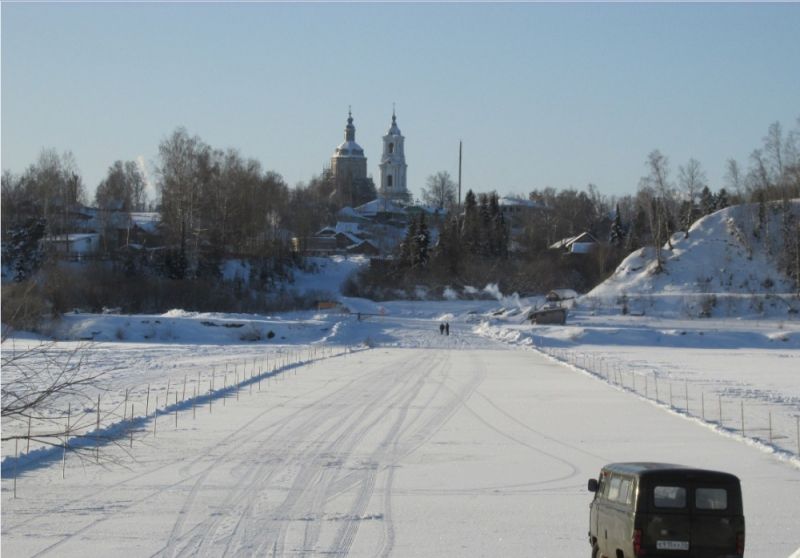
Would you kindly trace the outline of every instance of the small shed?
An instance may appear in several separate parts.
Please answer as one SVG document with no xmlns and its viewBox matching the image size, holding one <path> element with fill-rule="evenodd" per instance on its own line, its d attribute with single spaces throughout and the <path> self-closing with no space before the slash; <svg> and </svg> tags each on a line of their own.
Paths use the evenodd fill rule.
<svg viewBox="0 0 800 558">
<path fill-rule="evenodd" d="M 553 243 L 550 247 L 550 249 L 562 251 L 566 253 L 577 254 L 587 254 L 592 252 L 599 244 L 596 238 L 590 233 L 584 232 L 576 236 L 565 238 Z"/>
</svg>

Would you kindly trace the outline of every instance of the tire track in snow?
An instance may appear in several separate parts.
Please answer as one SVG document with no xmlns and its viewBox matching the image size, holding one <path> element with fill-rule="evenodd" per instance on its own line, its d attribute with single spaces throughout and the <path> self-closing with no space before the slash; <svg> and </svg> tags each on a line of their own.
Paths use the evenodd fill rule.
<svg viewBox="0 0 800 558">
<path fill-rule="evenodd" d="M 405 450 L 401 451 L 398 449 L 403 435 L 432 407 L 432 403 L 441 392 L 443 379 L 439 379 L 433 394 L 420 404 L 413 418 L 407 422 L 398 434 L 394 437 L 390 454 L 391 459 L 382 465 L 377 462 L 378 456 L 374 454 L 371 460 L 376 463 L 374 475 L 384 471 L 387 473 L 382 490 L 383 494 L 383 503 L 381 516 L 383 525 L 382 539 L 379 545 L 380 550 L 376 555 L 388 553 L 394 545 L 394 534 L 391 516 L 391 489 L 396 465 L 402 455 L 409 452 Z M 337 480 L 326 499 L 330 500 L 356 487 L 364 475 L 359 472 L 352 472 Z M 450 361 L 445 359 L 444 374 L 446 378 L 450 368 Z M 429 365 L 426 377 L 439 366 L 438 363 Z M 348 517 L 353 517 L 355 513 L 351 512 Z"/>
<path fill-rule="evenodd" d="M 371 454 L 369 462 L 376 464 L 367 471 L 365 477 L 360 483 L 358 493 L 348 512 L 346 522 L 339 530 L 330 552 L 337 555 L 346 555 L 350 549 L 357 533 L 360 521 L 373 494 L 378 470 L 378 464 L 384 460 L 392 443 L 396 444 L 404 422 L 408 414 L 410 404 L 415 400 L 424 386 L 429 375 L 438 363 L 429 363 L 425 371 L 411 388 L 400 405 L 398 415 L 389 431 L 379 445 L 376 451 Z"/>
<path fill-rule="evenodd" d="M 400 397 L 405 392 L 401 391 L 396 395 L 392 394 L 398 386 L 402 388 L 410 381 L 411 377 L 406 375 L 401 376 L 402 380 L 398 385 L 397 365 L 393 362 L 381 369 L 381 376 L 364 389 L 364 398 L 369 399 L 370 403 L 364 407 L 354 422 L 355 426 L 374 413 L 374 418 L 370 421 L 351 431 L 346 430 L 335 440 L 326 447 L 325 452 L 338 456 L 343 464 L 357 443 L 363 439 L 364 435 L 381 422 L 385 416 L 381 413 L 390 402 L 389 397 Z M 315 476 L 317 482 L 313 487 L 312 495 L 318 493 L 321 497 L 318 501 L 324 504 L 327 500 L 327 492 L 337 470 L 333 469 L 329 474 Z M 295 499 L 287 498 L 282 505 L 281 511 L 286 513 L 301 506 L 302 502 L 308 498 L 309 492 L 307 485 L 294 491 Z M 288 527 L 285 522 L 281 526 L 277 540 L 277 555 L 283 555 L 284 551 Z M 309 525 L 304 528 L 304 543 L 314 542 L 319 533 L 308 533 Z M 312 519 L 322 518 L 322 512 L 320 508 L 314 508 Z M 422 360 L 424 355 L 419 355 L 406 365 L 412 369 L 418 360 Z M 376 388 L 385 389 L 379 394 L 380 400 L 372 393 Z M 303 545 L 301 553 L 310 550 L 308 546 Z M 385 386 L 381 385 L 388 380 L 392 383 Z M 313 462 L 306 469 L 315 466 Z M 313 470 L 306 472 L 313 474 Z M 383 400 L 388 402 L 381 404 Z M 279 518 L 283 514 L 277 514 Z"/>
<path fill-rule="evenodd" d="M 216 463 L 216 460 L 199 472 L 190 474 L 179 480 L 166 486 L 150 491 L 145 495 L 117 508 L 117 512 L 122 511 L 128 511 L 140 504 L 145 503 L 150 499 L 193 479 L 197 478 L 195 485 L 208 474 Z M 168 463 L 103 488 L 89 496 L 76 499 L 59 506 L 58 511 L 65 512 L 71 510 L 77 504 L 83 503 L 88 504 L 94 498 L 111 490 L 162 471 L 174 466 L 174 463 Z M 198 456 L 187 465 L 182 466 L 182 470 L 186 470 L 207 458 L 207 449 L 231 446 L 235 448 L 247 428 L 265 414 L 274 409 L 268 409 L 236 430 L 220 444 L 215 442 L 206 446 L 205 451 L 201 451 Z M 34 555 L 35 556 L 42 556 L 78 536 L 114 517 L 109 515 L 98 518 Z M 11 527 L 10 530 L 36 520 L 35 516 L 27 520 Z M 221 452 L 221 455 L 229 455 L 229 452 Z"/>
<path fill-rule="evenodd" d="M 536 485 L 548 484 L 568 479 L 577 475 L 580 469 L 574 463 L 541 448 L 522 439 L 517 436 L 510 433 L 496 425 L 472 408 L 468 402 L 464 401 L 464 409 L 485 426 L 503 437 L 517 444 L 527 448 L 538 454 L 542 455 L 565 466 L 569 472 L 564 475 L 544 481 L 534 483 L 530 483 L 531 486 Z M 485 372 L 485 365 L 478 355 L 479 365 Z M 507 418 L 511 417 L 507 413 L 500 411 Z M 496 405 L 490 404 L 494 409 L 499 410 Z M 482 396 L 484 400 L 489 401 L 485 396 Z"/>
<path fill-rule="evenodd" d="M 263 476 L 265 467 L 274 463 L 263 461 L 263 454 L 272 444 L 276 436 L 280 433 L 284 426 L 290 425 L 297 420 L 297 416 L 320 404 L 320 400 L 315 400 L 294 411 L 274 424 L 266 426 L 262 432 L 275 428 L 277 429 L 261 442 L 257 448 L 248 450 L 246 455 L 252 458 L 247 461 L 259 463 L 257 467 L 249 467 L 247 475 L 239 479 L 234 487 L 228 491 L 225 499 L 220 507 L 224 508 L 230 505 L 231 501 L 242 500 L 246 502 L 242 514 L 250 509 L 258 493 L 249 489 L 254 485 L 263 484 L 279 471 L 273 467 L 269 470 L 267 476 Z M 191 537 L 178 555 L 193 554 L 208 543 L 210 537 L 218 531 L 219 523 L 224 519 L 218 515 L 207 519 L 199 524 L 201 536 Z M 324 397 L 336 397 L 347 391 L 369 373 L 364 373 Z M 321 386 L 311 391 L 291 398 L 281 405 L 269 409 L 254 420 L 279 407 L 284 407 L 290 402 L 325 388 L 334 380 L 330 380 Z M 179 530 L 174 529 L 163 555 L 175 555 Z M 303 430 L 309 427 L 309 423 L 305 422 L 294 426 L 287 435 L 287 439 L 303 433 Z M 213 462 L 207 470 L 231 460 L 231 454 L 221 454 Z M 253 475 L 262 474 L 261 478 L 255 481 Z M 188 509 L 183 512 L 184 516 L 188 514 Z M 194 528 L 190 531 L 194 533 L 198 529 Z M 198 490 L 202 483 L 197 483 Z M 189 550 L 190 546 L 195 548 Z"/>
<path fill-rule="evenodd" d="M 412 420 L 401 429 L 395 437 L 393 445 L 399 448 L 391 454 L 391 460 L 382 466 L 381 470 L 387 473 L 383 488 L 383 533 L 376 556 L 388 556 L 394 545 L 394 532 L 391 520 L 391 499 L 392 485 L 397 464 L 403 458 L 411 454 L 436 434 L 464 404 L 485 377 L 485 367 L 481 366 L 470 377 L 466 383 L 455 392 L 445 387 L 452 367 L 452 355 L 458 351 L 448 351 L 442 369 L 442 376 L 439 380 L 432 396 L 426 400 Z M 432 403 L 440 394 L 447 391 L 455 395 L 447 400 L 421 424 L 416 432 L 411 430 L 413 425 L 434 407 Z M 336 494 L 351 489 L 358 481 L 346 477 Z M 402 435 L 411 431 L 411 444 L 405 443 L 401 449 Z M 334 547 L 327 552 L 340 555 L 345 550 Z M 433 370 L 437 366 L 430 366 L 429 372 Z M 350 518 L 358 514 L 349 514 Z"/>
<path fill-rule="evenodd" d="M 353 398 L 353 386 L 375 372 L 368 372 L 355 379 L 335 392 L 327 395 L 322 400 L 317 400 L 294 412 L 287 420 L 295 421 L 306 414 L 309 409 L 315 410 L 323 408 L 325 416 L 317 412 L 293 427 L 293 431 L 287 434 L 287 438 L 293 438 L 307 434 L 314 429 L 319 429 L 321 423 L 335 419 L 333 431 L 339 426 L 339 415 L 350 414 L 339 401 L 348 402 Z M 240 480 L 234 489 L 228 491 L 227 506 L 232 501 L 245 502 L 235 507 L 238 520 L 233 528 L 235 533 L 242 529 L 241 522 L 247 518 L 260 495 L 258 486 L 263 484 L 277 472 L 273 467 L 269 474 L 254 480 L 252 475 Z M 230 518 L 226 516 L 210 518 L 204 522 L 201 537 L 193 537 L 193 541 L 184 541 L 182 554 L 188 554 L 211 548 L 222 539 L 227 539 L 226 553 L 236 549 L 233 537 L 219 534 L 228 529 L 222 524 Z M 322 451 L 312 443 L 297 454 L 293 461 L 306 461 Z M 249 461 L 263 461 L 263 448 L 272 442 L 272 437 L 262 443 L 262 447 L 249 453 L 254 457 Z M 328 438 L 332 432 L 324 431 L 317 435 L 323 439 Z M 293 463 L 284 463 L 282 471 Z M 173 539 L 172 544 L 176 544 Z"/>
</svg>

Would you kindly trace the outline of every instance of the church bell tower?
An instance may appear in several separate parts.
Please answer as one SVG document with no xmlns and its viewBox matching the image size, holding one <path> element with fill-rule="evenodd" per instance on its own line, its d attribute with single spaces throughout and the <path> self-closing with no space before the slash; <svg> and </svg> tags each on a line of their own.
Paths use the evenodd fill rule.
<svg viewBox="0 0 800 558">
<path fill-rule="evenodd" d="M 380 195 L 385 199 L 401 202 L 411 202 L 411 195 L 407 188 L 406 177 L 407 166 L 404 153 L 404 139 L 396 122 L 396 115 L 393 108 L 392 122 L 387 134 L 383 136 L 383 150 L 379 166 L 380 170 Z"/>
</svg>

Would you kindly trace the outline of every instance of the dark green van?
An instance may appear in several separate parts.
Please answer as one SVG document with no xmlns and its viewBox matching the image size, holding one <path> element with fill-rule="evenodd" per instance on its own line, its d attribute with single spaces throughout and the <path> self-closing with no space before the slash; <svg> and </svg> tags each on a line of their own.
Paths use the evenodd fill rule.
<svg viewBox="0 0 800 558">
<path fill-rule="evenodd" d="M 590 506 L 589 540 L 594 558 L 667 557 L 700 558 L 740 558 L 744 555 L 745 529 L 740 482 L 733 474 L 662 463 L 613 463 L 602 468 L 599 479 L 589 479 L 588 488 L 595 496 Z"/>
</svg>

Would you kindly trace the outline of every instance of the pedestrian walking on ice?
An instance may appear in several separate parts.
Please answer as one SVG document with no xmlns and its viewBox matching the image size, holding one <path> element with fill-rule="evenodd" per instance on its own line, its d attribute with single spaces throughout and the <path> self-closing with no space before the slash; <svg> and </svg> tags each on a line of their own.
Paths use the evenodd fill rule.
<svg viewBox="0 0 800 558">
<path fill-rule="evenodd" d="M 439 329 L 440 331 L 440 335 L 444 333 L 445 326 L 444 323 L 440 323 Z"/>
<path fill-rule="evenodd" d="M 446 335 L 449 336 L 450 329 L 449 322 L 445 322 L 445 326 L 444 324 Z"/>
</svg>

